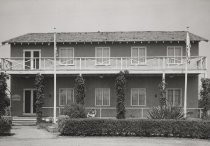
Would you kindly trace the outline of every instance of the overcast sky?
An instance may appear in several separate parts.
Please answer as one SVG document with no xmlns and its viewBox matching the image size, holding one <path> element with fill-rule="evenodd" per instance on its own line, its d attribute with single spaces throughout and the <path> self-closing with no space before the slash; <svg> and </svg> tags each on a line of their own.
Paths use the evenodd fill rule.
<svg viewBox="0 0 210 146">
<path fill-rule="evenodd" d="M 186 30 L 186 26 L 189 26 L 191 32 L 210 40 L 210 0 L 0 0 L 0 42 L 30 32 L 52 32 L 53 27 L 56 27 L 58 32 L 67 32 L 96 31 L 143 31 L 141 30 L 151 31 L 155 30 L 172 31 L 176 30 L 179 31 Z M 208 56 L 209 64 L 210 69 L 210 43 L 202 42 L 200 45 L 200 55 Z M 0 46 L 0 57 L 9 57 L 9 46 Z"/>
</svg>

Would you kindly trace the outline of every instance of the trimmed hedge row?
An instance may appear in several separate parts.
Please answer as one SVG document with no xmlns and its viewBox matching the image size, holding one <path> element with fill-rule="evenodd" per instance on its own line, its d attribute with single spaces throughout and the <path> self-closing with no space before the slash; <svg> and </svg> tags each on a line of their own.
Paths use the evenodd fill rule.
<svg viewBox="0 0 210 146">
<path fill-rule="evenodd" d="M 58 128 L 61 135 L 76 136 L 144 136 L 148 137 L 153 136 L 172 137 L 193 138 L 197 138 L 206 139 L 210 138 L 210 122 L 206 121 L 199 121 L 177 120 L 160 120 L 138 119 L 125 119 L 121 120 L 113 119 L 71 119 L 67 117 L 62 117 L 64 118 L 59 118 L 58 123 Z"/>
<path fill-rule="evenodd" d="M 9 134 L 12 127 L 12 122 L 11 117 L 1 117 L 0 120 L 0 135 L 5 135 Z"/>
</svg>

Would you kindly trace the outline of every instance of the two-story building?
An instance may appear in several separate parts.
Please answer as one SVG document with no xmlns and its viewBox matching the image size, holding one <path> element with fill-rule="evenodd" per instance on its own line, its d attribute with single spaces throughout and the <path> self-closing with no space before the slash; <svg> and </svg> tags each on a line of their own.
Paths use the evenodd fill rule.
<svg viewBox="0 0 210 146">
<path fill-rule="evenodd" d="M 43 112 L 45 116 L 53 116 L 54 100 L 54 93 L 56 93 L 57 104 L 57 115 L 61 114 L 63 106 L 74 102 L 74 80 L 79 73 L 84 77 L 86 86 L 85 108 L 88 110 L 93 109 L 97 110 L 97 117 L 116 117 L 116 95 L 114 86 L 116 74 L 124 70 L 129 70 L 129 76 L 126 91 L 126 117 L 142 118 L 146 116 L 148 109 L 159 104 L 160 93 L 158 85 L 165 77 L 167 94 L 167 101 L 176 106 L 183 106 L 184 102 L 185 78 L 186 50 L 186 31 L 134 31 L 132 32 L 82 32 L 56 33 L 56 38 L 53 33 L 29 33 L 3 42 L 3 44 L 10 44 L 11 48 L 11 54 L 10 58 L 1 58 L 0 63 L 0 71 L 4 71 L 11 75 L 11 110 L 12 116 L 33 116 L 35 113 L 34 103 L 36 99 L 34 87 L 34 81 L 36 73 L 41 73 L 45 78 L 45 92 Z M 205 56 L 199 56 L 199 42 L 207 40 L 194 34 L 190 33 L 191 51 L 191 56 L 188 63 L 188 68 L 187 109 L 192 112 L 197 116 L 199 114 L 198 109 L 199 83 L 199 74 L 206 74 L 207 68 L 207 61 Z M 54 45 L 55 41 L 57 50 L 56 55 L 56 60 L 54 60 Z M 54 74 L 56 74 L 56 89 L 54 89 Z"/>
</svg>

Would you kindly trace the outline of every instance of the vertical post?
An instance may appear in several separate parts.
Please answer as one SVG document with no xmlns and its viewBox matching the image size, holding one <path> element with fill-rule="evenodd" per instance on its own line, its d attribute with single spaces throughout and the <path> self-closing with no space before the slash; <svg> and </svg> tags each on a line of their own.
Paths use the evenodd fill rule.
<svg viewBox="0 0 210 146">
<path fill-rule="evenodd" d="M 56 123 L 56 109 L 57 111 L 56 106 L 57 106 L 56 103 L 57 99 L 56 98 L 56 52 L 57 54 L 56 45 L 56 33 L 55 29 L 57 28 L 54 28 L 54 102 L 53 117 L 53 123 Z"/>
<path fill-rule="evenodd" d="M 185 70 L 185 87 L 184 92 L 185 90 L 184 95 L 184 116 L 186 119 L 187 115 L 187 77 L 188 79 L 187 69 L 188 63 L 187 58 L 186 56 Z"/>
<path fill-rule="evenodd" d="M 123 58 L 121 56 L 121 71 L 123 67 Z"/>
<path fill-rule="evenodd" d="M 186 42 L 186 52 L 185 67 L 185 85 L 184 100 L 184 116 L 186 119 L 187 115 L 187 92 L 188 78 L 188 60 L 190 56 L 190 46 L 191 48 L 190 44 L 189 29 L 189 27 L 187 27 Z"/>
</svg>

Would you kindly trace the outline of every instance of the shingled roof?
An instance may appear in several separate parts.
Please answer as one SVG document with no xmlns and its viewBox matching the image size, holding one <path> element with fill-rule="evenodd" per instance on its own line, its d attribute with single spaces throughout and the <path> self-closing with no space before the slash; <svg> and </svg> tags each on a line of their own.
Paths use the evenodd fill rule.
<svg viewBox="0 0 210 146">
<path fill-rule="evenodd" d="M 186 31 L 131 31 L 129 32 L 65 32 L 57 33 L 56 37 L 56 41 L 59 42 L 125 42 L 134 41 L 138 42 L 145 41 L 185 41 L 186 37 Z M 9 44 L 14 43 L 36 43 L 53 42 L 53 33 L 27 33 L 29 34 L 22 35 L 12 39 L 2 42 L 2 44 L 9 43 Z M 190 33 L 190 37 L 191 41 L 209 41 L 206 39 L 201 37 L 194 34 Z"/>
</svg>

